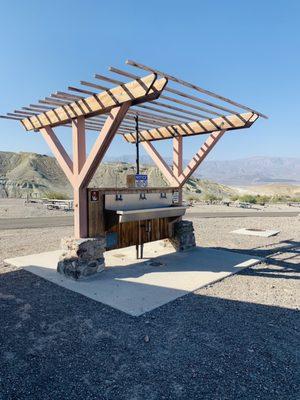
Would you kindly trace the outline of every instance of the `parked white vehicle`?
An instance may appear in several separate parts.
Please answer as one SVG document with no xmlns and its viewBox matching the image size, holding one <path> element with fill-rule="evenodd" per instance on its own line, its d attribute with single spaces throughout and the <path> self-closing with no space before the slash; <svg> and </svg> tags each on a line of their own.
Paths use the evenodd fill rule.
<svg viewBox="0 0 300 400">
<path fill-rule="evenodd" d="M 43 203 L 45 207 L 49 210 L 56 210 L 73 211 L 74 207 L 73 204 L 73 200 L 65 200 L 47 199 L 43 199 Z"/>
</svg>

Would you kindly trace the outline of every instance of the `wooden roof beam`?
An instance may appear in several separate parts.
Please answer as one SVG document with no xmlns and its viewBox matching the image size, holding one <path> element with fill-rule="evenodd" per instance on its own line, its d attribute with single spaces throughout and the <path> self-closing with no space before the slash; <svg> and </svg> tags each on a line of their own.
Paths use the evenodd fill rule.
<svg viewBox="0 0 300 400">
<path fill-rule="evenodd" d="M 161 106 L 166 108 L 173 109 L 180 112 L 184 113 L 185 115 L 182 115 L 177 114 L 144 104 L 140 104 L 134 107 L 147 109 L 163 115 L 169 115 L 174 116 L 178 118 L 185 118 L 186 120 L 190 120 L 190 117 L 186 115 L 187 114 L 188 114 L 200 117 L 208 118 L 202 115 L 180 109 L 179 108 L 166 105 L 166 106 L 161 103 L 157 102 L 157 104 L 161 104 Z M 123 85 L 125 82 L 118 80 L 98 74 L 94 74 L 96 78 L 102 80 L 112 83 Z M 67 90 L 75 91 L 81 93 L 96 94 L 96 92 L 88 91 L 77 87 L 69 86 Z M 105 87 L 89 82 L 85 81 L 81 81 L 81 83 L 87 85 L 98 88 L 105 88 L 105 90 L 109 90 L 109 88 Z M 176 121 L 168 121 L 175 123 L 180 121 Z M 154 104 L 154 100 L 152 103 Z M 158 116 L 157 114 L 154 115 Z"/>
<path fill-rule="evenodd" d="M 17 120 L 21 121 L 24 117 L 11 116 L 7 115 L 0 115 L 0 118 L 3 119 Z"/>
<path fill-rule="evenodd" d="M 250 126 L 260 117 L 256 114 L 251 112 L 252 113 L 247 113 L 231 115 L 224 117 L 219 117 L 214 119 L 210 119 L 198 121 L 193 121 L 188 123 L 177 125 L 172 125 L 155 129 L 141 131 L 139 136 L 141 141 L 150 141 L 166 139 L 178 136 L 190 136 L 202 134 L 206 134 L 221 130 L 231 130 L 251 127 Z M 124 135 L 124 136 L 127 141 L 131 143 L 135 143 L 135 136 L 134 132 Z"/>
<path fill-rule="evenodd" d="M 133 105 L 146 101 L 150 101 L 159 97 L 167 83 L 167 78 L 157 79 L 155 73 L 142 78 L 125 84 L 86 98 L 75 101 L 69 104 L 63 104 L 56 109 L 47 111 L 36 116 L 25 118 L 22 122 L 26 130 L 31 130 L 40 129 L 47 126 L 56 126 L 64 124 L 77 117 L 84 116 L 87 118 L 97 115 L 103 114 L 108 112 L 115 107 L 119 107 L 123 104 L 128 102 Z"/>
<path fill-rule="evenodd" d="M 234 113 L 238 112 L 236 110 L 232 110 L 214 103 L 212 103 L 206 100 L 188 94 L 170 87 L 167 87 L 164 91 L 169 92 L 178 95 L 185 98 L 188 98 L 199 103 L 201 103 L 228 113 Z M 114 68 L 115 67 L 110 67 L 109 70 L 117 74 L 118 74 L 132 78 L 138 76 L 136 75 L 123 70 Z M 215 115 L 221 116 L 225 113 L 221 113 L 214 111 L 214 110 L 201 107 L 198 106 L 198 109 L 202 111 L 207 112 L 210 114 Z M 210 116 L 203 116 L 204 115 L 201 116 L 207 118 Z"/>
<path fill-rule="evenodd" d="M 213 92 L 207 90 L 202 88 L 197 85 L 188 82 L 165 73 L 161 71 L 137 62 L 131 60 L 127 60 L 125 64 L 150 72 L 155 73 L 162 76 L 166 77 L 170 80 L 177 83 L 189 88 L 193 89 L 199 92 L 228 103 L 237 107 L 254 113 L 264 118 L 268 119 L 267 116 L 249 107 L 234 101 L 230 99 Z"/>
<path fill-rule="evenodd" d="M 160 98 L 180 104 L 202 111 L 208 112 L 213 115 L 217 115 L 221 116 L 224 114 L 217 113 L 212 110 L 205 109 L 201 107 L 195 105 L 191 103 L 184 102 L 172 97 L 161 95 Z M 137 75 L 130 73 L 127 71 L 120 70 L 113 67 L 109 67 L 109 70 L 117 74 L 119 74 L 128 77 L 137 77 Z M 200 117 L 204 118 L 208 118 L 211 116 L 207 115 L 200 114 Z M 174 90 L 166 87 L 165 91 L 172 92 L 174 92 Z M 226 111 L 232 113 L 230 112 L 236 113 L 236 111 L 228 110 L 230 109 L 225 109 Z M 200 99 L 197 99 L 197 101 L 202 102 L 204 102 Z M 181 93 L 186 97 L 188 96 L 184 93 Z M 177 93 L 175 94 L 179 94 L 178 90 Z M 193 99 L 194 100 L 197 98 Z"/>
</svg>

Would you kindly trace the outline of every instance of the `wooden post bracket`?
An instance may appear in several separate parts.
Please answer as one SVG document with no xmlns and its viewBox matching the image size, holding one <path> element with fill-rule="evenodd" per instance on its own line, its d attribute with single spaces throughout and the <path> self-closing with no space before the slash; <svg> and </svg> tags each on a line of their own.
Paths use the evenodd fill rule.
<svg viewBox="0 0 300 400">
<path fill-rule="evenodd" d="M 151 142 L 147 141 L 142 141 L 141 143 L 146 151 L 167 180 L 172 185 L 181 188 L 187 181 L 217 143 L 226 131 L 225 129 L 211 133 L 210 135 L 190 161 L 183 171 L 183 136 L 173 137 L 173 169 L 171 169 L 163 158 L 155 148 Z"/>
<path fill-rule="evenodd" d="M 101 162 L 121 123 L 132 102 L 126 102 L 119 106 L 112 109 L 109 114 L 87 158 L 86 155 L 85 118 L 82 116 L 78 117 L 72 121 L 73 162 L 50 126 L 39 129 L 54 155 L 58 163 L 62 169 L 73 188 L 74 192 L 74 220 L 75 238 L 87 237 L 88 233 L 87 220 L 87 198 L 86 189 L 98 166 Z"/>
</svg>

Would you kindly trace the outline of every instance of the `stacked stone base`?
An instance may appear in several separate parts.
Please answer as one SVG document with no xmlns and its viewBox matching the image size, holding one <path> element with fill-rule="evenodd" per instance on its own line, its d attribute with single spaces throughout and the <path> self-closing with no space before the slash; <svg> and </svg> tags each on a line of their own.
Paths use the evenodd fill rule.
<svg viewBox="0 0 300 400">
<path fill-rule="evenodd" d="M 61 242 L 61 246 L 63 253 L 60 258 L 57 267 L 57 271 L 69 278 L 76 280 L 84 279 L 94 275 L 104 270 L 105 266 L 103 254 L 105 250 L 105 238 L 97 238 L 77 239 L 70 237 L 68 238 L 63 238 Z"/>
<path fill-rule="evenodd" d="M 192 221 L 188 221 L 184 220 L 185 221 L 179 221 L 174 224 L 174 236 L 171 240 L 171 242 L 177 251 L 181 251 L 180 252 L 192 249 L 196 246 L 196 244 L 193 225 Z"/>
</svg>

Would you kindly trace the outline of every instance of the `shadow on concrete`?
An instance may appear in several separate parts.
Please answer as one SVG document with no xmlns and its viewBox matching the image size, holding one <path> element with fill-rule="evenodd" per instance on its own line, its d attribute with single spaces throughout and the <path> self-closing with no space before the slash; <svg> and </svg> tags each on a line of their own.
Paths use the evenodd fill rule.
<svg viewBox="0 0 300 400">
<path fill-rule="evenodd" d="M 268 266 L 272 265 L 275 267 L 281 267 L 272 269 L 268 267 L 264 268 L 261 268 L 256 272 L 257 276 L 288 279 L 300 279 L 300 276 L 296 276 L 300 273 L 300 242 L 291 239 L 272 243 L 269 245 L 269 249 L 264 246 L 262 248 L 258 247 L 251 249 L 230 249 L 219 247 L 215 248 L 219 250 L 229 250 L 233 252 L 250 255 L 262 258 L 264 263 Z M 242 274 L 252 274 L 252 270 L 244 270 Z M 285 275 L 289 273 L 292 275 Z"/>
<path fill-rule="evenodd" d="M 148 261 L 135 260 L 134 255 L 134 248 L 123 249 L 123 254 L 119 254 L 114 251 L 105 253 L 106 262 L 109 267 L 104 271 L 89 279 L 76 281 L 67 278 L 57 273 L 56 268 L 59 257 L 59 251 L 31 255 L 7 260 L 13 264 L 21 267 L 51 282 L 132 315 L 137 316 L 161 306 L 179 297 L 238 272 L 245 267 L 260 262 L 257 258 L 253 259 L 247 255 L 213 249 L 197 247 L 187 252 L 178 253 L 174 252 L 165 253 L 168 249 L 159 249 L 166 254 L 154 256 Z M 155 253 L 148 248 L 148 256 Z"/>
</svg>

